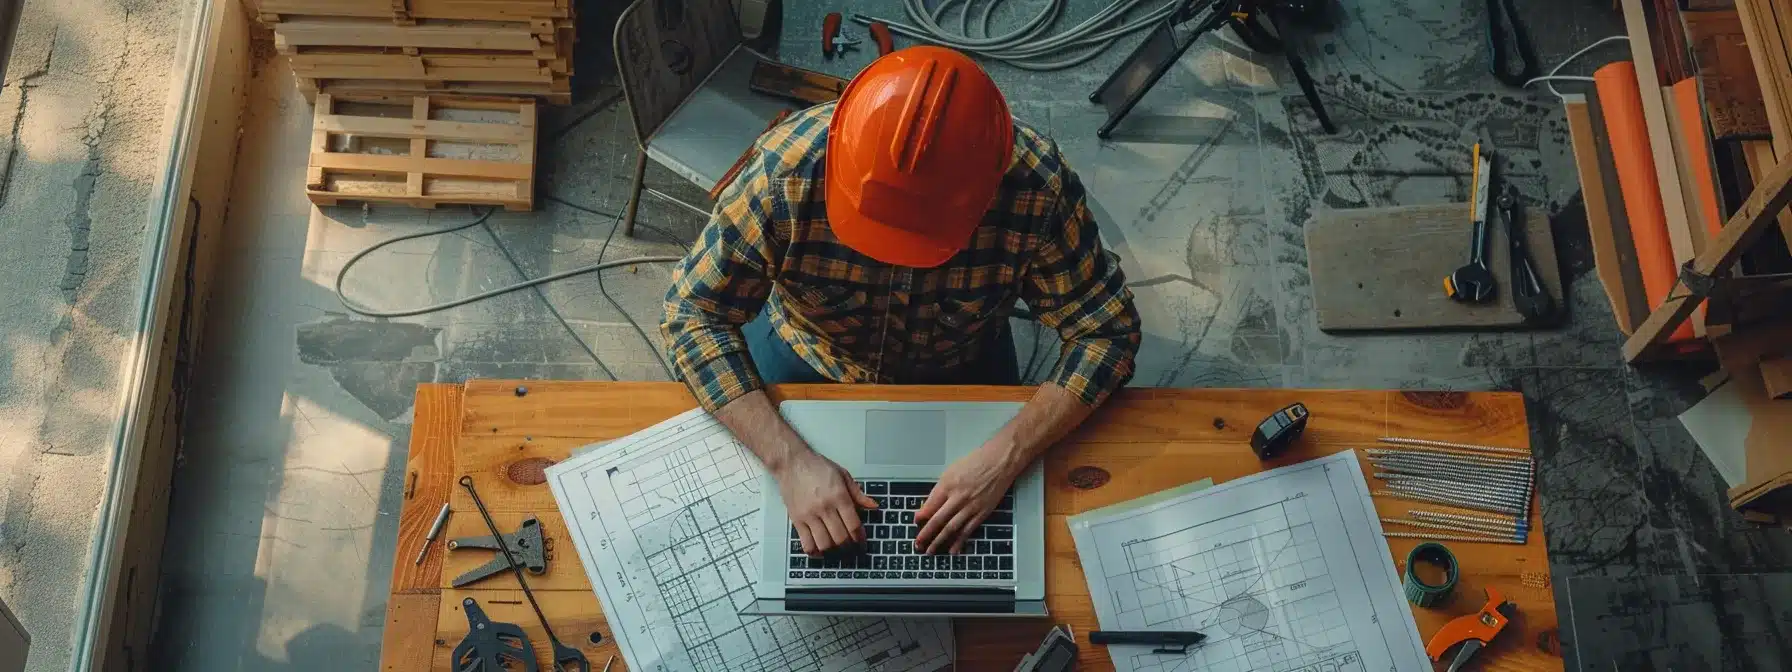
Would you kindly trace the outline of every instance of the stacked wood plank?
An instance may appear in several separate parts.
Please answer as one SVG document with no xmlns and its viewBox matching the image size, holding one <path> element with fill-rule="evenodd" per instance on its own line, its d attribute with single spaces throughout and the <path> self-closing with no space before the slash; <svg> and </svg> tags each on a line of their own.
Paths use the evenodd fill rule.
<svg viewBox="0 0 1792 672">
<path fill-rule="evenodd" d="M 572 52 L 575 36 L 571 0 L 262 0 L 257 10 L 259 19 L 274 31 L 276 49 L 290 60 L 301 90 L 313 98 L 317 93 L 527 95 L 558 105 L 570 102 L 570 78 L 573 73 Z"/>
<path fill-rule="evenodd" d="M 349 93 L 318 93 L 307 177 L 307 195 L 316 206 L 333 206 L 344 200 L 401 204 L 430 209 L 441 204 L 493 205 L 519 211 L 532 210 L 536 128 L 536 102 L 530 98 L 364 95 Z"/>
</svg>

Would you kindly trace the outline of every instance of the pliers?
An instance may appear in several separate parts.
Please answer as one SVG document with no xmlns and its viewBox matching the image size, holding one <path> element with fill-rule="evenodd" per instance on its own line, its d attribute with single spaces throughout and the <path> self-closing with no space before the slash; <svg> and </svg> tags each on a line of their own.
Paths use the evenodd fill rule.
<svg viewBox="0 0 1792 672">
<path fill-rule="evenodd" d="M 1526 244 L 1525 224 L 1515 197 L 1509 191 L 1500 195 L 1497 206 L 1505 223 L 1510 247 L 1512 293 L 1515 306 L 1526 322 L 1539 323 L 1552 321 L 1555 316 L 1555 305 L 1534 266 Z"/>
<path fill-rule="evenodd" d="M 1486 0 L 1488 16 L 1488 31 L 1490 67 L 1496 79 L 1509 86 L 1520 87 L 1538 75 L 1537 57 L 1527 31 L 1518 16 L 1512 0 Z M 1508 31 L 1512 48 L 1516 53 L 1518 70 L 1514 70 L 1508 66 Z"/>
</svg>

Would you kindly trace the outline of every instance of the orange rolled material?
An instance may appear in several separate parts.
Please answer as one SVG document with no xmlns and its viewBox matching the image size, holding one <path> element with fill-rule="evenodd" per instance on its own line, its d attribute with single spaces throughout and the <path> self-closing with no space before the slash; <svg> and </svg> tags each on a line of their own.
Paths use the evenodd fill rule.
<svg viewBox="0 0 1792 672">
<path fill-rule="evenodd" d="M 1642 101 L 1634 64 L 1628 61 L 1618 61 L 1599 68 L 1593 76 L 1607 131 L 1620 191 L 1629 223 L 1648 305 L 1653 309 L 1662 305 L 1677 282 L 1677 273 L 1648 132 L 1643 116 Z M 1673 342 L 1693 339 L 1691 322 L 1683 322 L 1668 341 Z"/>
<path fill-rule="evenodd" d="M 1696 204 L 1706 225 L 1709 236 L 1708 241 L 1715 241 L 1725 223 L 1720 213 L 1709 138 L 1706 133 L 1698 82 L 1693 78 L 1686 78 L 1671 87 L 1676 103 L 1683 143 L 1687 150 L 1686 160 L 1695 182 L 1694 186 L 1698 200 Z"/>
</svg>

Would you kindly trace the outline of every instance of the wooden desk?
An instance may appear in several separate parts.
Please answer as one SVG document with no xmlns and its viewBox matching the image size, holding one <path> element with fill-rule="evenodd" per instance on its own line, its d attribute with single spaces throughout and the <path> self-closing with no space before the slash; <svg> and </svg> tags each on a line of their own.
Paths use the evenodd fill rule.
<svg viewBox="0 0 1792 672">
<path fill-rule="evenodd" d="M 550 538 L 550 571 L 530 582 L 562 641 L 583 648 L 597 670 L 616 650 L 595 595 L 574 553 L 541 469 L 585 443 L 622 437 L 696 406 L 681 384 L 514 381 L 475 381 L 462 385 L 419 386 L 382 657 L 383 670 L 447 670 L 450 652 L 467 631 L 460 598 L 473 595 L 492 619 L 522 625 L 546 661 L 546 638 L 512 580 L 495 577 L 464 591 L 447 587 L 449 578 L 485 560 L 482 553 L 444 560 L 446 538 L 487 534 L 470 500 L 454 480 L 469 473 L 499 525 L 509 529 L 526 513 L 540 517 Z M 1054 620 L 1075 626 L 1084 670 L 1112 669 L 1104 648 L 1086 643 L 1096 619 L 1064 517 L 1211 476 L 1217 482 L 1343 450 L 1370 446 L 1387 435 L 1529 447 L 1523 400 L 1516 393 L 1415 393 L 1355 391 L 1126 389 L 1047 457 L 1047 598 Z M 1558 627 L 1540 519 L 1534 504 L 1528 545 L 1449 543 L 1463 565 L 1455 597 L 1437 609 L 1413 608 L 1424 640 L 1449 619 L 1479 609 L 1485 587 L 1496 587 L 1517 604 L 1521 614 L 1479 659 L 1482 670 L 1560 670 L 1562 660 L 1538 650 L 1539 635 Z M 1039 643 L 1050 623 L 961 619 L 955 622 L 961 670 L 1007 669 Z M 974 387 L 800 386 L 776 388 L 777 399 L 1025 400 L 1030 388 Z M 1253 424 L 1294 400 L 1306 403 L 1314 417 L 1301 444 L 1270 464 L 1259 463 L 1247 446 Z M 442 502 L 451 501 L 455 514 L 421 566 L 411 564 Z M 1377 501 L 1381 515 L 1403 517 L 1411 502 Z M 1416 540 L 1388 539 L 1391 555 L 1401 563 Z M 587 643 L 592 632 L 602 633 L 602 644 Z M 1071 485 L 1073 470 L 1085 486 L 1087 490 Z"/>
</svg>

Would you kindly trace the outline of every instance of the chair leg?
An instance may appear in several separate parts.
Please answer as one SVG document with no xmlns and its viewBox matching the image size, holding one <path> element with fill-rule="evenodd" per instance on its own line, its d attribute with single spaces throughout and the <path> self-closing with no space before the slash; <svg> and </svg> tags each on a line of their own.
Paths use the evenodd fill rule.
<svg viewBox="0 0 1792 672">
<path fill-rule="evenodd" d="M 638 154 L 638 158 L 632 181 L 629 201 L 626 206 L 623 222 L 623 236 L 633 238 L 634 225 L 640 201 L 644 187 L 644 179 L 648 158 L 646 151 L 642 150 Z"/>
</svg>

